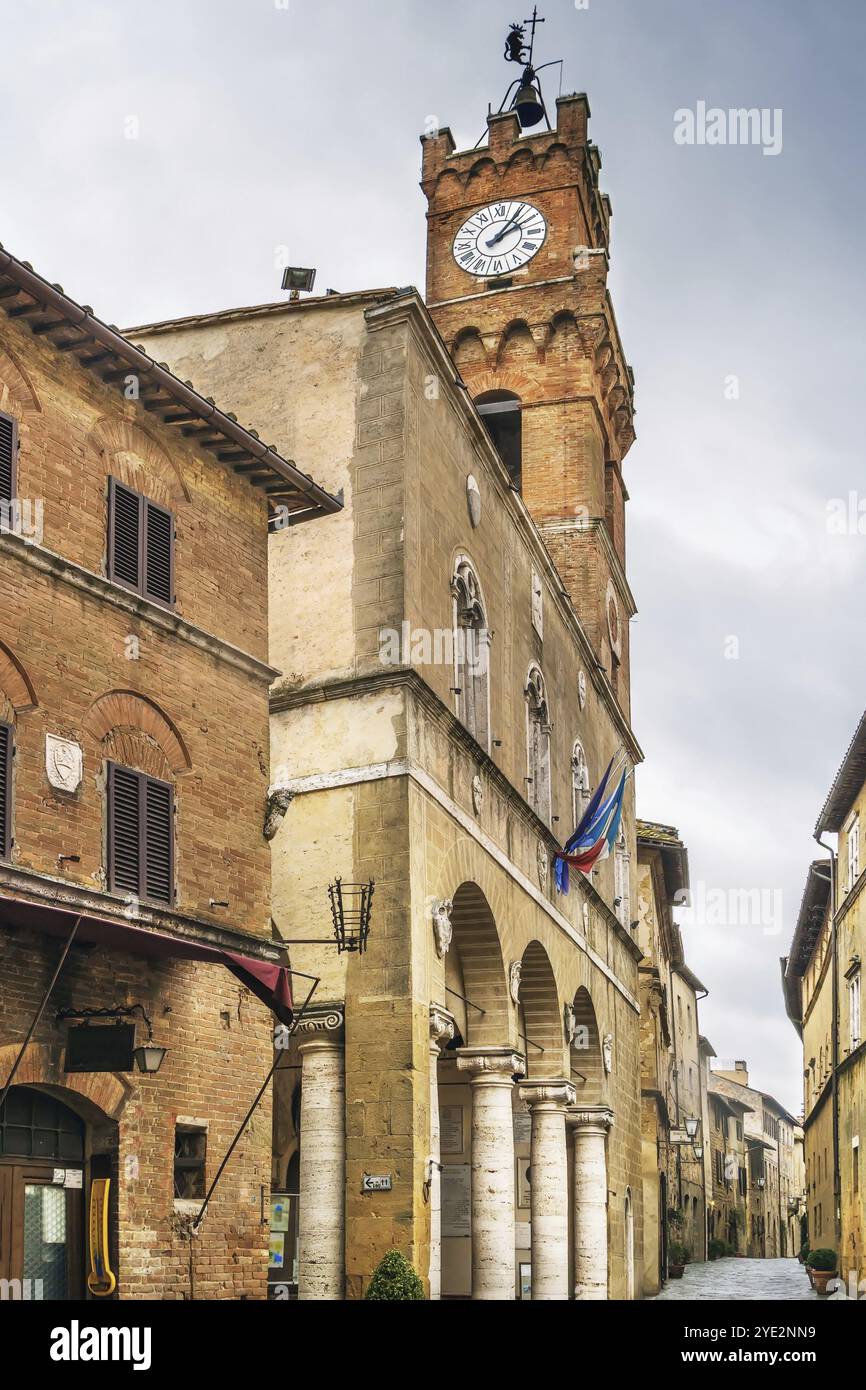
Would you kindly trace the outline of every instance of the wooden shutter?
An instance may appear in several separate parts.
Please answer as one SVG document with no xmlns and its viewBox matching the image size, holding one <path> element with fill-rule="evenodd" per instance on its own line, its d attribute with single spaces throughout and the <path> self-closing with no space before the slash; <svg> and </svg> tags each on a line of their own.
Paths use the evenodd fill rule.
<svg viewBox="0 0 866 1390">
<path fill-rule="evenodd" d="M 141 499 L 138 494 L 111 478 L 109 482 L 109 578 L 139 591 L 142 586 L 141 545 Z"/>
<path fill-rule="evenodd" d="M 9 859 L 11 852 L 11 799 L 12 777 L 12 755 L 13 739 L 11 726 L 0 723 L 0 858 Z"/>
<path fill-rule="evenodd" d="M 140 774 L 110 763 L 109 772 L 108 834 L 109 889 L 114 892 L 140 895 L 142 887 L 141 780 Z"/>
<path fill-rule="evenodd" d="M 109 810 L 108 827 L 109 889 L 114 892 L 131 893 L 149 901 L 171 904 L 174 899 L 173 864 L 173 791 L 170 785 L 129 769 L 109 764 Z"/>
<path fill-rule="evenodd" d="M 18 442 L 17 435 L 17 422 L 9 416 L 0 412 L 0 501 L 10 501 L 16 496 L 16 467 Z"/>
<path fill-rule="evenodd" d="M 150 900 L 170 904 L 173 900 L 173 876 L 172 872 L 173 854 L 173 802 L 172 789 L 169 785 L 147 778 L 145 782 L 145 877 L 146 897 Z"/>
<path fill-rule="evenodd" d="M 144 573 L 145 579 L 144 592 L 147 597 L 165 604 L 173 604 L 173 536 L 174 526 L 172 514 L 156 504 L 144 500 L 145 524 L 144 530 L 145 542 Z"/>
</svg>

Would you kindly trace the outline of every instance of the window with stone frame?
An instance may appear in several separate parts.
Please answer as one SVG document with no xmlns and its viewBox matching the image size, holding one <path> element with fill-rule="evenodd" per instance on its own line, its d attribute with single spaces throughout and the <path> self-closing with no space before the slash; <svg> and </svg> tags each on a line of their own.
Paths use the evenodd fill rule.
<svg viewBox="0 0 866 1390">
<path fill-rule="evenodd" d="M 577 827 L 590 801 L 590 781 L 588 765 L 584 749 L 580 740 L 576 740 L 573 747 L 572 764 L 573 827 Z"/>
<path fill-rule="evenodd" d="M 849 980 L 849 1045 L 852 1052 L 859 1046 L 861 1039 L 861 978 L 859 970 Z"/>
<path fill-rule="evenodd" d="M 860 871 L 860 827 L 859 812 L 853 816 L 846 831 L 847 873 L 847 890 L 851 890 L 859 877 Z"/>
<path fill-rule="evenodd" d="M 630 918 L 630 857 L 627 851 L 624 828 L 621 826 L 617 836 L 615 851 L 615 909 L 617 917 L 623 925 L 628 926 Z M 681 1012 L 681 999 L 679 1002 Z"/>
<path fill-rule="evenodd" d="M 527 718 L 527 801 L 540 819 L 549 825 L 551 818 L 551 769 L 550 746 L 552 729 L 544 679 L 540 668 L 534 665 L 530 670 L 525 690 Z"/>
<path fill-rule="evenodd" d="M 489 753 L 490 741 L 489 635 L 482 593 L 476 573 L 468 559 L 458 561 L 452 580 L 455 692 L 457 716 L 485 751 Z"/>
</svg>

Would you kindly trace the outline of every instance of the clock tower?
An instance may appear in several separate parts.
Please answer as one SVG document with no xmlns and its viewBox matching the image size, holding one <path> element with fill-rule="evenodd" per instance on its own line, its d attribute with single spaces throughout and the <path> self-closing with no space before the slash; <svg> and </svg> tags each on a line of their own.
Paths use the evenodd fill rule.
<svg viewBox="0 0 866 1390">
<path fill-rule="evenodd" d="M 599 184 L 601 156 L 588 137 L 589 106 L 583 93 L 558 99 L 555 127 L 524 135 L 527 120 L 519 106 L 488 117 L 487 144 L 460 153 L 448 128 L 423 138 L 422 187 L 428 201 L 427 304 L 523 500 L 537 525 L 626 717 L 629 713 L 628 623 L 635 610 L 625 573 L 625 485 L 621 465 L 634 439 L 633 375 L 625 359 L 607 287 L 611 207 Z M 538 91 L 539 113 L 546 114 Z"/>
</svg>

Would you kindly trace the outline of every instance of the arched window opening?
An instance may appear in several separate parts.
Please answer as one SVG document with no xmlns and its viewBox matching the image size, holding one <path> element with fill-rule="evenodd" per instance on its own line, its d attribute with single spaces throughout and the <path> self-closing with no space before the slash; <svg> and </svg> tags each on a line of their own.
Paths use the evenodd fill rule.
<svg viewBox="0 0 866 1390">
<path fill-rule="evenodd" d="M 590 800 L 590 786 L 589 771 L 584 749 L 580 741 L 576 740 L 574 744 L 572 758 L 573 827 L 577 827 Z"/>
<path fill-rule="evenodd" d="M 530 671 L 525 691 L 527 710 L 527 800 L 539 818 L 549 824 L 551 817 L 550 748 L 551 726 L 544 677 L 536 665 Z"/>
<path fill-rule="evenodd" d="M 513 393 L 505 391 L 490 391 L 479 396 L 475 403 L 489 435 L 505 466 L 515 489 L 520 490 L 522 479 L 522 423 L 520 398 Z"/>
<path fill-rule="evenodd" d="M 457 563 L 451 587 L 454 606 L 454 659 L 456 712 L 460 720 L 485 751 L 489 751 L 489 653 L 490 639 L 480 587 L 474 571 L 468 559 Z"/>
</svg>

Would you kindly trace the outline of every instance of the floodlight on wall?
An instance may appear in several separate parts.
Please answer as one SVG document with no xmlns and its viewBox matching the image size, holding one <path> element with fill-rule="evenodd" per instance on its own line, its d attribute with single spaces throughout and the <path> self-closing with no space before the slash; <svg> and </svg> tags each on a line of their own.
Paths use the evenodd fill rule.
<svg viewBox="0 0 866 1390">
<path fill-rule="evenodd" d="M 290 300 L 297 300 L 302 292 L 311 293 L 315 282 L 316 272 L 315 268 L 293 267 L 287 267 L 284 271 L 282 282 L 282 289 L 290 291 Z"/>
</svg>

